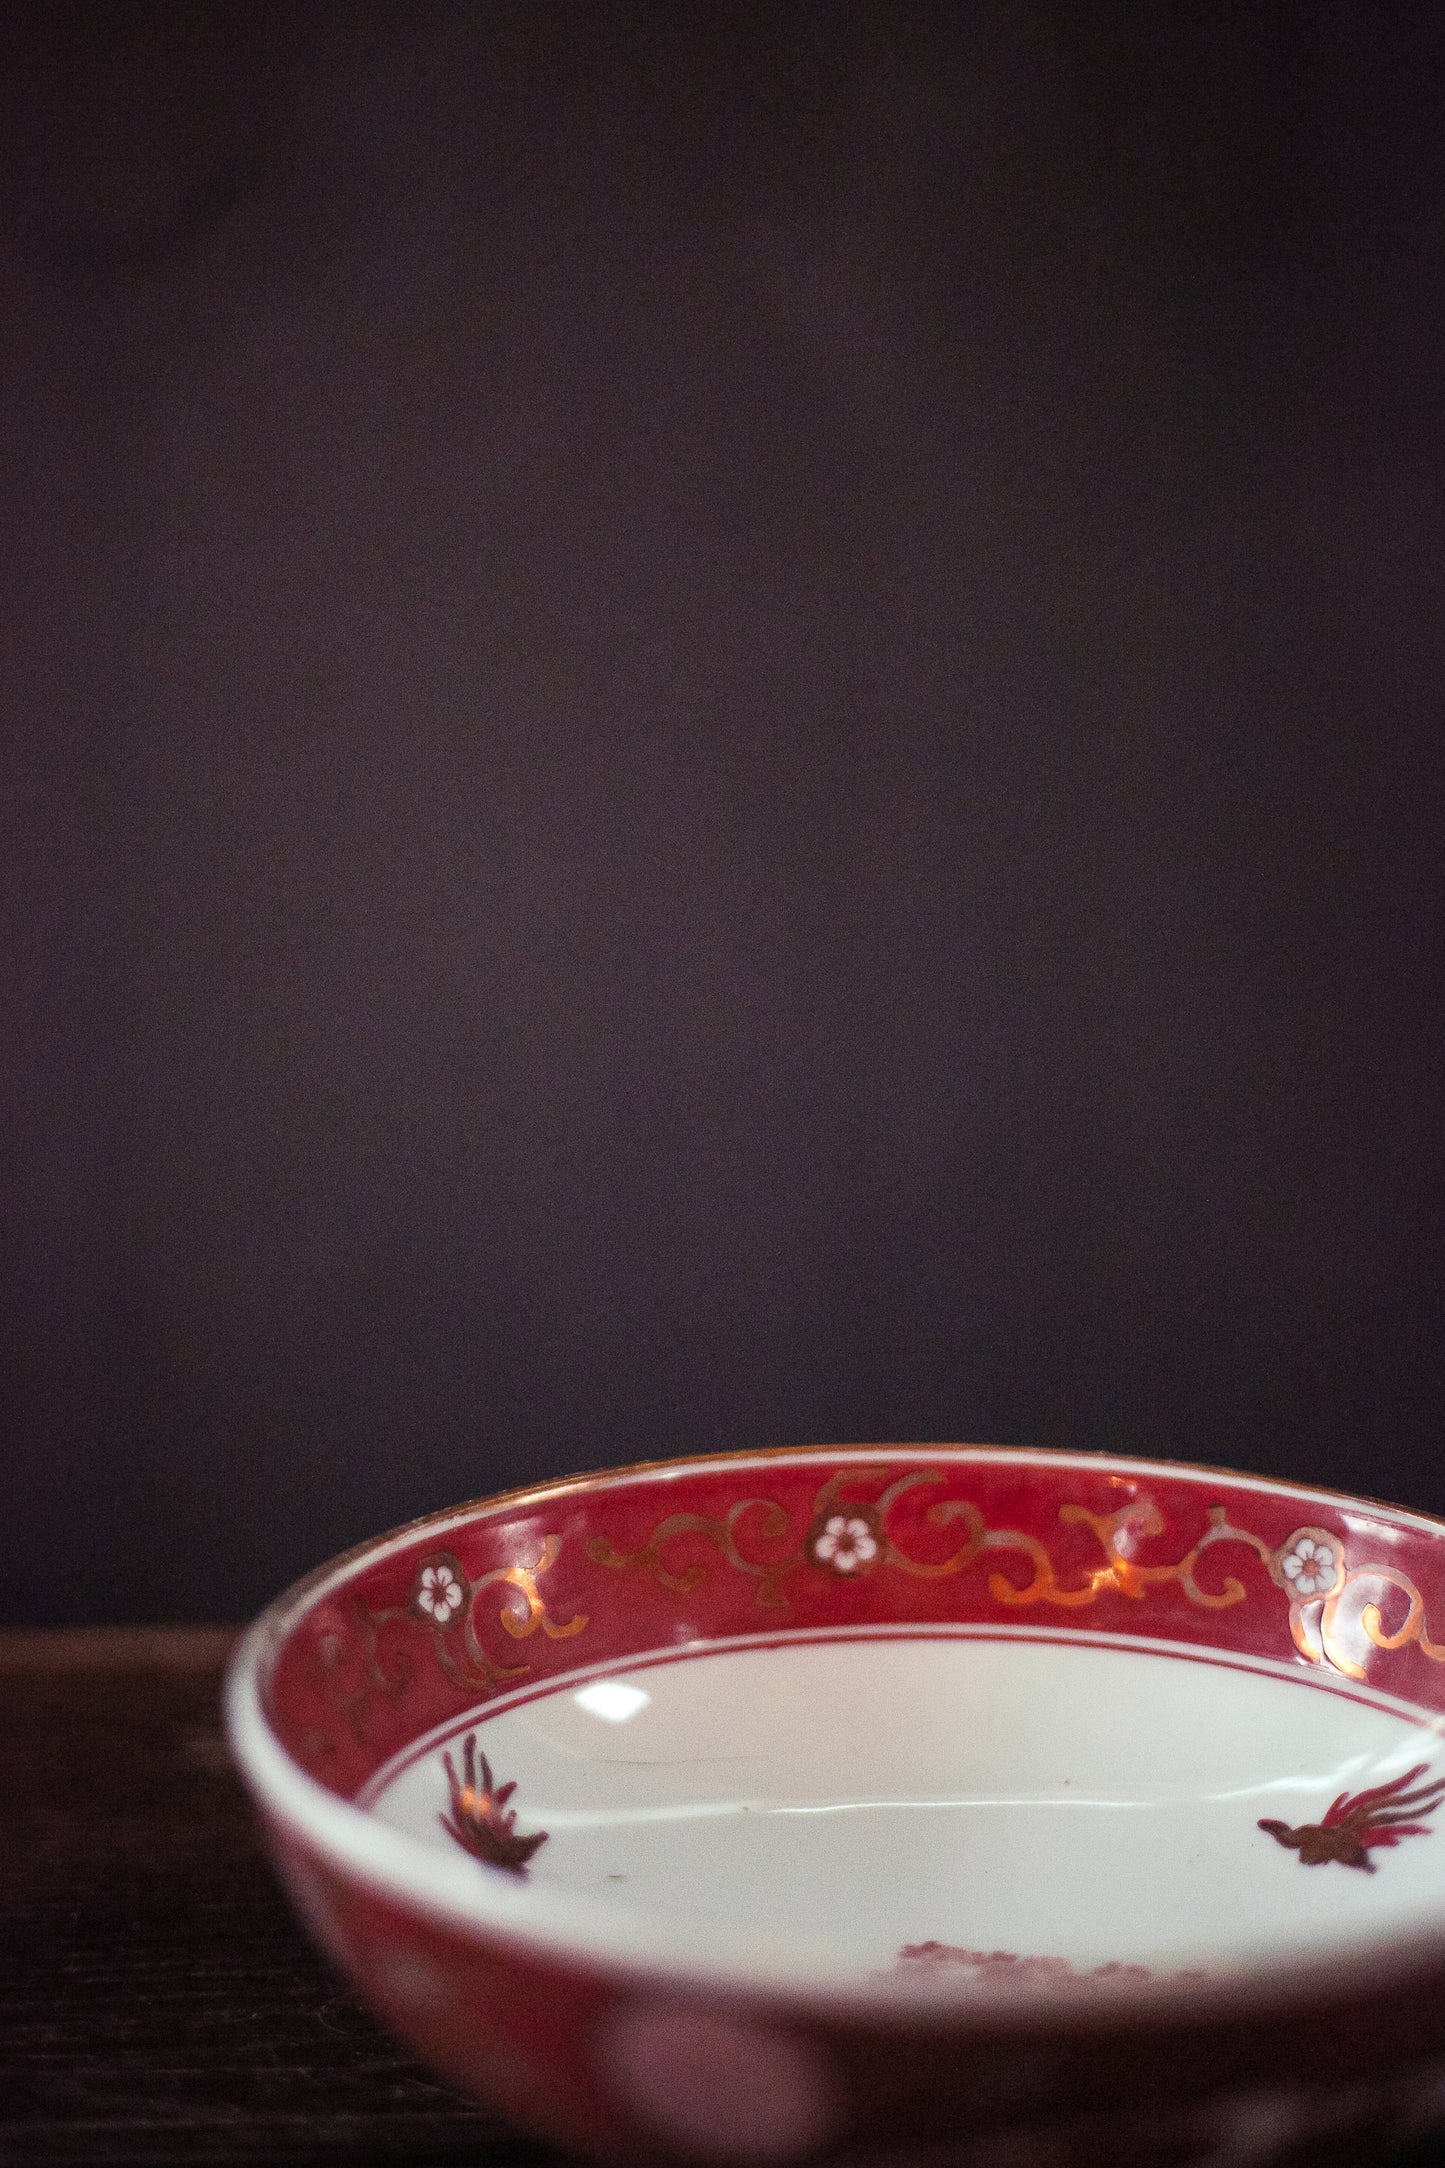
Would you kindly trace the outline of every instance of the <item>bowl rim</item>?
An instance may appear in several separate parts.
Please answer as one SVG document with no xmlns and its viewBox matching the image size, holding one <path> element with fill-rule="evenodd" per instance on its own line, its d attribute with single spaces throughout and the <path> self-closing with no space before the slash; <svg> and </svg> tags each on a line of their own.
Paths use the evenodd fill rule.
<svg viewBox="0 0 1445 2168">
<path fill-rule="evenodd" d="M 375 1895 L 481 1940 L 500 1940 L 535 1958 L 684 1991 L 851 2013 L 872 2023 L 966 2030 L 1013 2024 L 1101 2025 L 1200 2021 L 1212 2011 L 1291 2005 L 1309 1998 L 1346 1999 L 1442 1966 L 1445 1931 L 1391 1931 L 1336 1952 L 1252 1959 L 1227 1975 L 1097 1983 L 1087 1977 L 999 1987 L 984 1997 L 894 1975 L 840 1974 L 831 1945 L 661 1917 L 498 1875 L 463 1879 L 447 1856 L 322 1785 L 293 1758 L 266 1715 L 262 1689 L 270 1664 L 301 1614 L 357 1570 L 417 1540 L 494 1514 L 651 1478 L 664 1482 L 716 1467 L 937 1456 L 941 1461 L 1095 1468 L 1160 1479 L 1212 1476 L 1263 1494 L 1384 1514 L 1435 1539 L 1445 1540 L 1445 1518 L 1356 1493 L 1222 1466 L 1097 1449 L 902 1441 L 859 1445 L 808 1444 L 692 1454 L 581 1472 L 491 1493 L 402 1522 L 323 1561 L 279 1593 L 245 1630 L 228 1663 L 222 1697 L 227 1736 L 238 1767 L 260 1808 L 328 1866 L 360 1881 Z"/>
</svg>

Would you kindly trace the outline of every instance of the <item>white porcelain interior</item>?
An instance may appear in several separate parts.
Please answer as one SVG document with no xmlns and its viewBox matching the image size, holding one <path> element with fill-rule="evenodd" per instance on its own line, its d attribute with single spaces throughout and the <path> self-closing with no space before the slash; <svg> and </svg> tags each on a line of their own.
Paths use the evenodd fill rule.
<svg viewBox="0 0 1445 2168">
<path fill-rule="evenodd" d="M 1401 1781 L 1416 1768 L 1445 1778 L 1445 1723 L 1362 1686 L 1332 1687 L 1290 1665 L 1110 1638 L 940 1629 L 817 1636 L 646 1658 L 478 1707 L 381 1769 L 358 1801 L 375 1823 L 412 1841 L 465 1897 L 521 1879 L 467 1855 L 442 1822 L 452 1799 L 445 1756 L 460 1779 L 469 1735 L 522 1835 L 547 1832 L 527 1867 L 527 1895 L 553 1920 L 574 1904 L 594 1922 L 613 1916 L 634 1948 L 653 1932 L 674 1951 L 694 1932 L 805 1950 L 841 1983 L 926 1983 L 949 1990 L 1119 1976 L 1100 1967 L 1144 1967 L 1153 1979 L 1200 1973 L 1217 1982 L 1262 1966 L 1347 1955 L 1383 1938 L 1445 1932 L 1445 1813 L 1353 1866 L 1336 1856 L 1309 1865 L 1294 1833 L 1320 1827 L 1335 1800 Z"/>
</svg>

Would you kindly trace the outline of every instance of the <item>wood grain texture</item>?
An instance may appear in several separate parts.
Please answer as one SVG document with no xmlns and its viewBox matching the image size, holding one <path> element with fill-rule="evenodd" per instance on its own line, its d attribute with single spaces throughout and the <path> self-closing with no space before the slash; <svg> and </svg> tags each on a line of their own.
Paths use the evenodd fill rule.
<svg viewBox="0 0 1445 2168">
<path fill-rule="evenodd" d="M 382 2034 L 300 1934 L 258 1848 L 248 1808 L 225 1754 L 216 1711 L 224 1634 L 173 1632 L 0 1637 L 0 2018 L 0 2161 L 10 2168 L 72 2163 L 101 2168 L 178 2163 L 467 2163 L 489 2168 L 538 2168 L 560 2157 L 519 2136 L 430 2077 Z"/>
</svg>

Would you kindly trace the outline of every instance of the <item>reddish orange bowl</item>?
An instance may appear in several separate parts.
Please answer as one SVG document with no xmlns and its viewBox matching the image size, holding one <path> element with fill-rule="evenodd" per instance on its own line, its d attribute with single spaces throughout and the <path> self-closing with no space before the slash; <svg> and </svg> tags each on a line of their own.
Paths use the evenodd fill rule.
<svg viewBox="0 0 1445 2168">
<path fill-rule="evenodd" d="M 283 1595 L 245 1637 L 227 1682 L 229 1732 L 285 1880 L 310 1928 L 383 2018 L 444 2074 L 563 2144 L 627 2160 L 901 2163 L 1257 2161 L 1352 2137 L 1394 2143 L 1445 2114 L 1445 1641 L 1445 1523 L 1284 1482 L 1172 1464 L 999 1448 L 886 1446 L 718 1456 L 579 1477 L 454 1509 L 367 1543 Z"/>
</svg>

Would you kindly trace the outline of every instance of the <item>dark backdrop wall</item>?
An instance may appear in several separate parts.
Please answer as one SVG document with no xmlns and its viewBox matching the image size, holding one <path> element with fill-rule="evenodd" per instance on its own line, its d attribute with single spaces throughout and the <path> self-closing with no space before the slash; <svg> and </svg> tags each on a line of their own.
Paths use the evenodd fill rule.
<svg viewBox="0 0 1445 2168">
<path fill-rule="evenodd" d="M 1368 7 L 486 5 L 18 9 L 5 25 L 3 1036 L 2 1608 L 12 1621 L 238 1617 L 319 1556 L 382 1525 L 499 1484 L 652 1454 L 817 1439 L 976 1437 L 1185 1455 L 1363 1487 L 1443 1510 L 1442 1339 L 1442 159 L 1434 12 Z"/>
</svg>

